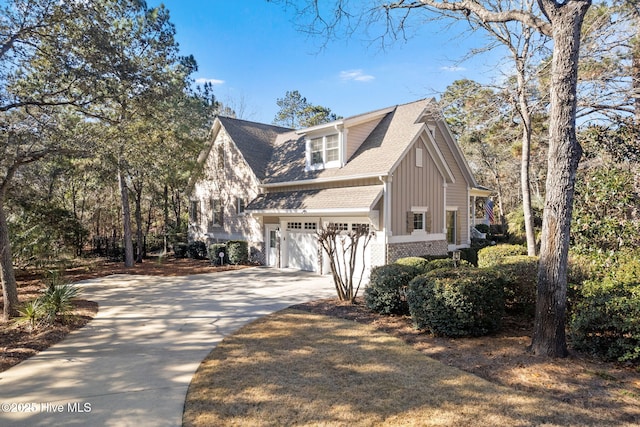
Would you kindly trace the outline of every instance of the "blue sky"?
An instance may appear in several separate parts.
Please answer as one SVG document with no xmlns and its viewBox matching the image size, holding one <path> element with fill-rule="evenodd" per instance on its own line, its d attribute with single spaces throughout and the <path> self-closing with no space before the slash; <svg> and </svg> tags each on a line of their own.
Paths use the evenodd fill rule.
<svg viewBox="0 0 640 427">
<path fill-rule="evenodd" d="M 471 47 L 483 46 L 484 41 L 479 34 L 460 36 L 460 32 L 467 28 L 465 22 L 449 28 L 435 22 L 420 26 L 408 41 L 398 41 L 383 50 L 379 44 L 371 44 L 363 31 L 345 39 L 332 41 L 323 49 L 319 48 L 325 39 L 310 37 L 296 28 L 293 10 L 261 0 L 159 0 L 147 2 L 149 6 L 164 4 L 169 11 L 177 32 L 176 37 L 183 54 L 193 54 L 200 68 L 194 77 L 200 81 L 213 81 L 216 97 L 236 109 L 244 119 L 268 123 L 272 122 L 278 109 L 276 99 L 284 97 L 286 91 L 298 90 L 309 102 L 331 108 L 332 112 L 346 117 L 389 106 L 409 102 L 426 97 L 436 96 L 455 80 L 467 77 L 488 84 L 496 75 L 497 64 L 502 56 L 497 52 L 477 56 L 465 62 L 459 62 Z"/>
</svg>

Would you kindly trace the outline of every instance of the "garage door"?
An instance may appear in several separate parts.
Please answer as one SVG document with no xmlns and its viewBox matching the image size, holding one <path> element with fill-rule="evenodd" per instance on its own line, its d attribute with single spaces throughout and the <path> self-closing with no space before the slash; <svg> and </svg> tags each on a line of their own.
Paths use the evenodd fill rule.
<svg viewBox="0 0 640 427">
<path fill-rule="evenodd" d="M 308 271 L 318 271 L 318 242 L 315 233 L 303 232 L 288 232 L 287 247 L 288 267 Z"/>
</svg>

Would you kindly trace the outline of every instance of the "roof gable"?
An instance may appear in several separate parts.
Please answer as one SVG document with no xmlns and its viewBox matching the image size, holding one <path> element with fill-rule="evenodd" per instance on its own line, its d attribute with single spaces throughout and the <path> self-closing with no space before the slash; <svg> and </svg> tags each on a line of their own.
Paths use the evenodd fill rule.
<svg viewBox="0 0 640 427">
<path fill-rule="evenodd" d="M 292 132 L 291 129 L 259 123 L 226 117 L 218 117 L 220 123 L 236 146 L 258 179 L 263 180 L 266 175 L 267 166 L 270 158 L 273 156 L 276 145 L 276 139 L 280 134 Z"/>
<path fill-rule="evenodd" d="M 387 175 L 409 145 L 413 142 L 424 128 L 424 124 L 416 121 L 431 100 L 421 100 L 408 104 L 400 105 L 386 111 L 384 116 L 373 130 L 356 150 L 343 167 L 319 170 L 306 170 L 304 137 L 300 136 L 296 139 L 289 139 L 279 138 L 280 142 L 274 156 L 269 163 L 265 184 L 273 184 L 320 179 L 329 179 L 348 178 L 367 174 L 372 175 Z"/>
</svg>

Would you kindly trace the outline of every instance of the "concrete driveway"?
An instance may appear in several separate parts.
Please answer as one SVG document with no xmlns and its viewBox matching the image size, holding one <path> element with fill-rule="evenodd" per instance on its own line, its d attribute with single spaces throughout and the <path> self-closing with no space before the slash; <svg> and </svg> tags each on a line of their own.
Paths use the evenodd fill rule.
<svg viewBox="0 0 640 427">
<path fill-rule="evenodd" d="M 227 272 L 180 277 L 162 277 L 118 275 L 81 282 L 84 298 L 98 302 L 100 307 L 97 317 L 85 327 L 71 334 L 63 342 L 0 374 L 0 426 L 180 426 L 187 388 L 195 371 L 204 357 L 225 337 L 252 320 L 296 303 L 335 296 L 330 278 L 307 273 L 258 268 Z"/>
</svg>

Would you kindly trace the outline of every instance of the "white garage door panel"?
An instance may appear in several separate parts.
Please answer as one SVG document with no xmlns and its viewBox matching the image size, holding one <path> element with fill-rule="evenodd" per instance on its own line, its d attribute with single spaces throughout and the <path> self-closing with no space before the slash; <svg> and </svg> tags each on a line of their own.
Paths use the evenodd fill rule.
<svg viewBox="0 0 640 427">
<path fill-rule="evenodd" d="M 318 267 L 318 246 L 317 237 L 312 233 L 289 232 L 287 241 L 288 257 L 288 267 L 308 271 L 317 271 Z"/>
</svg>

